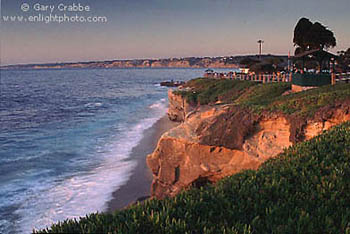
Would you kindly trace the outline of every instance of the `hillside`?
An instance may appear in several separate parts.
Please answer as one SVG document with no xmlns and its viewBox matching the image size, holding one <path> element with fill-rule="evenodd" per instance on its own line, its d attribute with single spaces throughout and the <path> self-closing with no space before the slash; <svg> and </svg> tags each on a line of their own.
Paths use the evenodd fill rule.
<svg viewBox="0 0 350 234">
<path fill-rule="evenodd" d="M 185 83 L 183 91 L 175 91 L 174 94 L 180 95 L 185 98 L 187 102 L 195 106 L 198 104 L 203 105 L 214 104 L 218 102 L 221 104 L 233 104 L 248 108 L 257 113 L 262 111 L 277 112 L 281 112 L 287 115 L 292 115 L 305 117 L 313 115 L 316 110 L 327 105 L 333 105 L 337 102 L 341 102 L 346 99 L 350 99 L 350 85 L 346 84 L 339 84 L 332 86 L 331 85 L 309 90 L 305 92 L 293 93 L 286 95 L 282 95 L 291 88 L 290 83 L 276 83 L 260 84 L 257 82 L 251 82 L 236 80 L 221 79 L 221 80 L 214 79 L 198 78 Z"/>
<path fill-rule="evenodd" d="M 210 185 L 206 187 L 196 188 L 181 193 L 175 197 L 162 200 L 153 199 L 141 204 L 135 205 L 128 209 L 110 214 L 90 214 L 79 221 L 73 220 L 67 220 L 61 223 L 53 225 L 50 229 L 40 231 L 35 233 L 171 233 L 350 233 L 350 209 L 348 205 L 350 201 L 350 169 L 349 165 L 350 157 L 350 123 L 345 123 L 306 142 L 297 144 L 275 158 L 267 161 L 256 171 L 248 170 L 224 179 L 214 186 Z"/>
<path fill-rule="evenodd" d="M 242 59 L 249 58 L 257 58 L 257 55 L 247 55 L 245 56 L 233 56 L 211 57 L 196 57 L 176 58 L 154 59 L 137 59 L 121 60 L 99 61 L 64 63 L 34 64 L 17 65 L 1 66 L 0 69 L 51 69 L 74 68 L 238 68 L 239 64 Z M 269 55 L 263 55 L 262 58 L 265 59 L 270 59 L 277 58 L 283 61 L 287 61 L 287 56 Z"/>
</svg>

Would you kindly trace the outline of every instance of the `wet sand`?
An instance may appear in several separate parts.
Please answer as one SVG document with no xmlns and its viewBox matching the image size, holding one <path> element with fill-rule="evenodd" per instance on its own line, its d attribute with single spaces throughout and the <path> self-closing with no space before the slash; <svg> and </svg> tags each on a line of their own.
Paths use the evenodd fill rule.
<svg viewBox="0 0 350 234">
<path fill-rule="evenodd" d="M 106 210 L 110 212 L 117 209 L 121 209 L 138 200 L 142 200 L 150 196 L 150 191 L 152 180 L 152 174 L 146 164 L 146 156 L 154 151 L 157 145 L 159 139 L 163 133 L 174 127 L 178 125 L 178 123 L 173 122 L 168 119 L 166 115 L 160 119 L 150 128 L 144 131 L 144 134 L 142 139 L 137 146 L 135 146 L 132 150 L 130 158 L 136 161 L 137 165 L 133 171 L 131 176 L 125 185 L 123 185 L 117 190 L 113 192 L 113 197 L 111 201 L 107 205 L 108 209 Z"/>
</svg>

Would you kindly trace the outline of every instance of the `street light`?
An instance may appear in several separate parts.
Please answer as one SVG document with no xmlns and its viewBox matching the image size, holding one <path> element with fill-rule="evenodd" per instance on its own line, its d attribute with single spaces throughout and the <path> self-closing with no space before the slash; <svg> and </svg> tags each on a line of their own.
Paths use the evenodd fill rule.
<svg viewBox="0 0 350 234">
<path fill-rule="evenodd" d="M 264 41 L 260 39 L 260 40 L 257 41 L 257 42 L 259 45 L 259 58 L 261 58 L 262 50 L 262 45 L 264 42 Z"/>
</svg>

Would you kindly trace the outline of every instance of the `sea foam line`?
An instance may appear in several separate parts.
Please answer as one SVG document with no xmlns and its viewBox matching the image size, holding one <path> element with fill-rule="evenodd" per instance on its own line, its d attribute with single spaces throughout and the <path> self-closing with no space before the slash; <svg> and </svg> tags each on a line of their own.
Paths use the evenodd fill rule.
<svg viewBox="0 0 350 234">
<path fill-rule="evenodd" d="M 107 202 L 111 200 L 113 192 L 127 182 L 132 173 L 132 171 L 136 166 L 136 162 L 129 158 L 132 150 L 142 139 L 144 131 L 149 128 L 164 115 L 167 103 L 165 99 L 161 99 L 148 107 L 154 117 L 143 119 L 136 124 L 131 129 L 125 128 L 124 133 L 112 146 L 105 154 L 103 163 L 88 174 L 74 176 L 51 188 L 47 191 L 31 197 L 24 202 L 22 206 L 16 213 L 22 217 L 20 223 L 20 232 L 29 233 L 33 228 L 38 229 L 44 228 L 49 226 L 53 223 L 67 219 L 78 218 L 87 214 L 99 211 L 105 211 L 107 208 Z"/>
</svg>

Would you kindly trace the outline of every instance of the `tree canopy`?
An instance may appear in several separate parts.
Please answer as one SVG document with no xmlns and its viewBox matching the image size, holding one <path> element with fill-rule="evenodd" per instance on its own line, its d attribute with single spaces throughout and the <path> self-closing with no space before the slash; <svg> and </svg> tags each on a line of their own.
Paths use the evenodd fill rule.
<svg viewBox="0 0 350 234">
<path fill-rule="evenodd" d="M 298 22 L 294 30 L 294 34 L 293 43 L 297 47 L 295 51 L 295 55 L 309 50 L 316 49 L 327 49 L 336 46 L 336 39 L 333 32 L 325 26 L 318 22 L 312 23 L 309 19 L 305 18 L 301 18 Z"/>
<path fill-rule="evenodd" d="M 245 57 L 247 58 L 243 58 L 239 63 L 242 65 L 244 65 L 250 67 L 255 64 L 260 62 L 258 61 L 260 60 L 251 59 L 253 58 Z"/>
<path fill-rule="evenodd" d="M 350 71 L 350 48 L 349 48 L 345 51 L 338 51 L 339 56 L 338 61 L 339 65 L 342 69 L 344 71 Z"/>
</svg>

